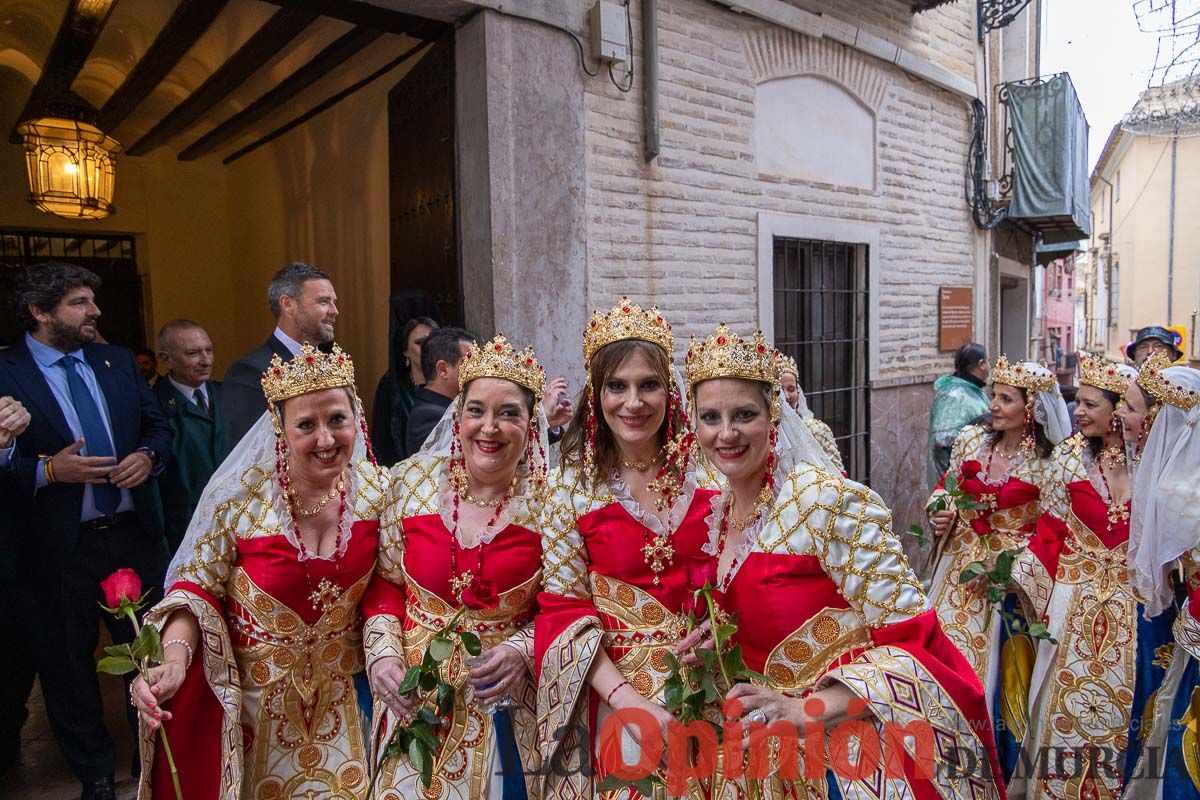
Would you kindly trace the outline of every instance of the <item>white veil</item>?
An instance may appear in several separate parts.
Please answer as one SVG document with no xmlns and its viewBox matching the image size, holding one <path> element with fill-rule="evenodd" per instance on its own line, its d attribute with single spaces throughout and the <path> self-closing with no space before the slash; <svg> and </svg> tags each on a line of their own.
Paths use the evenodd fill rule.
<svg viewBox="0 0 1200 800">
<path fill-rule="evenodd" d="M 1164 402 L 1153 423 L 1140 462 L 1133 479 L 1129 555 L 1133 584 L 1144 600 L 1146 618 L 1154 617 L 1171 604 L 1173 591 L 1167 576 L 1168 569 L 1175 560 L 1200 544 L 1200 484 L 1196 479 L 1200 472 L 1200 403 L 1187 411 Z M 1200 392 L 1200 371 L 1186 367 L 1170 367 L 1162 370 L 1161 377 L 1174 387 Z"/>
<path fill-rule="evenodd" d="M 1056 380 L 1050 391 L 1036 391 L 1034 403 L 1034 415 L 1036 422 L 1042 424 L 1047 437 L 1053 445 L 1057 445 L 1069 437 L 1074 432 L 1071 418 Z M 1054 378 L 1053 373 L 1044 366 L 1030 361 L 1021 362 L 1024 371 L 1038 378 Z"/>
<path fill-rule="evenodd" d="M 532 451 L 532 463 L 526 458 L 518 465 L 516 487 L 508 502 L 500 509 L 493 523 L 480 532 L 478 542 L 486 544 L 515 520 L 523 518 L 536 511 L 546 489 L 544 481 L 549 466 L 548 421 L 542 406 L 539 401 L 535 406 L 537 438 Z M 462 396 L 461 391 L 447 408 L 414 458 L 442 458 L 448 464 L 454 439 L 454 426 Z M 454 490 L 449 479 L 449 470 L 443 467 L 438 476 L 439 514 L 448 531 L 455 531 L 457 527 L 452 518 L 454 505 L 452 495 Z M 544 480 L 540 492 L 535 482 L 539 476 Z M 403 462 L 392 470 L 394 474 L 403 469 Z"/>
<path fill-rule="evenodd" d="M 801 463 L 811 464 L 835 475 L 841 475 L 842 469 L 832 461 L 823 448 L 804 423 L 802 414 L 790 406 L 782 389 L 779 389 L 776 400 L 779 411 L 778 437 L 776 447 L 777 460 L 776 475 L 776 486 L 782 486 L 781 481 Z M 807 406 L 801 393 L 800 398 L 801 407 L 807 411 Z"/>
<path fill-rule="evenodd" d="M 248 495 L 250 488 L 263 479 L 261 493 L 270 497 L 283 535 L 299 552 L 300 546 L 295 533 L 290 508 L 275 472 L 277 436 L 272 423 L 271 412 L 263 413 L 214 473 L 205 487 L 182 542 L 168 568 L 166 583 L 167 589 L 180 579 L 180 569 L 194 558 L 201 540 L 212 532 L 220 523 L 216 517 L 224 506 L 237 503 Z M 356 435 L 346 482 L 346 507 L 352 511 L 342 518 L 341 544 L 337 552 L 328 556 L 319 556 L 307 551 L 307 555 L 297 558 L 331 560 L 344 552 L 349 540 L 357 494 L 362 480 L 358 466 L 369 457 L 361 425 L 356 425 Z M 355 392 L 354 403 L 358 422 L 364 419 L 361 403 Z M 249 470 L 256 471 L 247 476 Z"/>
<path fill-rule="evenodd" d="M 814 415 L 807 403 L 806 396 L 802 388 L 797 383 L 797 406 L 795 410 L 801 419 L 812 419 Z M 785 397 L 785 405 L 787 405 Z"/>
</svg>

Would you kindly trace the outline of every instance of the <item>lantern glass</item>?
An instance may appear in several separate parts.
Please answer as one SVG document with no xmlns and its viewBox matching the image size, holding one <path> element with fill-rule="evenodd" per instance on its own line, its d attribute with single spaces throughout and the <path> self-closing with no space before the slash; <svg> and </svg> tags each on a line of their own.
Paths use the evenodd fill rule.
<svg viewBox="0 0 1200 800">
<path fill-rule="evenodd" d="M 121 148 L 119 143 L 89 123 L 59 117 L 44 117 L 26 122 L 17 127 L 24 145 L 30 190 L 30 201 L 41 211 L 64 217 L 100 219 L 116 211 L 112 204 L 115 182 L 115 158 Z"/>
</svg>

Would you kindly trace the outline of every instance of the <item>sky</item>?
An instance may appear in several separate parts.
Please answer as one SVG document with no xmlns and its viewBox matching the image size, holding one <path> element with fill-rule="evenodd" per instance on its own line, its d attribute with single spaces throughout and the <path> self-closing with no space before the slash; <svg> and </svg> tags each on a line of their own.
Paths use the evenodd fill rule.
<svg viewBox="0 0 1200 800">
<path fill-rule="evenodd" d="M 1131 108 L 1141 91 L 1145 89 L 1153 66 L 1157 43 L 1157 35 L 1140 32 L 1133 10 L 1134 0 L 1048 0 L 1043 30 L 1042 75 L 1046 76 L 1065 71 L 1069 72 L 1089 124 L 1089 170 L 1094 166 L 1112 129 Z"/>
</svg>

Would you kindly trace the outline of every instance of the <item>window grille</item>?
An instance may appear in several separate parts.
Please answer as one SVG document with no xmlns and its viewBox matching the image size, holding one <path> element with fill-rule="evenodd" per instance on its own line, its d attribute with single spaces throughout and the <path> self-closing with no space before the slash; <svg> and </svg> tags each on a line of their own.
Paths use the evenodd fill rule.
<svg viewBox="0 0 1200 800">
<path fill-rule="evenodd" d="M 0 305 L 7 309 L 14 308 L 15 285 L 19 271 L 25 267 L 52 260 L 65 262 L 90 269 L 101 278 L 102 284 L 96 293 L 101 315 L 98 325 L 107 342 L 135 349 L 145 345 L 145 330 L 142 301 L 142 282 L 137 270 L 135 242 L 132 235 L 101 235 L 0 228 Z M 24 333 L 22 326 L 13 314 L 0 314 L 0 345 L 13 345 Z"/>
<path fill-rule="evenodd" d="M 870 476 L 870 397 L 868 363 L 868 248 L 864 245 L 778 237 L 774 238 L 774 341 L 779 349 L 796 359 L 800 372 L 800 383 L 812 412 L 831 427 L 850 478 L 866 483 Z"/>
</svg>

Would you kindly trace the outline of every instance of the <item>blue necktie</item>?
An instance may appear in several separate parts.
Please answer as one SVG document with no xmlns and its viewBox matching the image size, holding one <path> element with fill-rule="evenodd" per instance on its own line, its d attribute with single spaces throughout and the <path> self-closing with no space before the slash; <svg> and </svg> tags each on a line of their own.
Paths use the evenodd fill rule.
<svg viewBox="0 0 1200 800">
<path fill-rule="evenodd" d="M 79 358 L 71 355 L 65 355 L 55 363 L 63 368 L 67 378 L 69 391 L 84 436 L 87 455 L 91 457 L 111 457 L 115 456 L 102 416 L 93 396 L 78 371 Z M 98 511 L 105 515 L 115 514 L 121 500 L 120 490 L 109 483 L 92 485 L 94 501 Z"/>
</svg>

